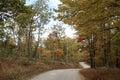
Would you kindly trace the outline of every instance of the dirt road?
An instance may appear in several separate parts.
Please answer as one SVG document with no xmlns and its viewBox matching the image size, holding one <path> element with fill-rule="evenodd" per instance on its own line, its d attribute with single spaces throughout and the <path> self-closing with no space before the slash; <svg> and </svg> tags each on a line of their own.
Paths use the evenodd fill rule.
<svg viewBox="0 0 120 80">
<path fill-rule="evenodd" d="M 46 72 L 37 76 L 30 80 L 82 80 L 82 75 L 81 77 L 79 73 L 80 69 L 61 69 L 59 70 L 54 70 Z"/>
</svg>

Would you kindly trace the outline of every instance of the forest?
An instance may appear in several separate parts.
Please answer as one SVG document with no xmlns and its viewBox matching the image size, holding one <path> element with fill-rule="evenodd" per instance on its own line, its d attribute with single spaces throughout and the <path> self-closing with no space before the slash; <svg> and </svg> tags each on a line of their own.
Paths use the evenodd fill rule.
<svg viewBox="0 0 120 80">
<path fill-rule="evenodd" d="M 85 50 L 87 50 L 89 54 L 89 62 L 91 63 L 91 67 L 94 68 L 98 66 L 115 67 L 120 67 L 120 26 L 119 28 L 120 22 L 119 16 L 120 8 L 120 1 L 118 0 L 80 0 L 68 0 L 70 1 L 65 0 L 61 0 L 63 4 L 64 5 L 60 5 L 58 10 L 55 11 L 59 13 L 57 18 L 70 25 L 73 25 L 77 31 L 78 36 L 79 34 L 78 42 L 82 43 L 86 43 L 85 46 L 78 46 L 86 48 Z"/>
<path fill-rule="evenodd" d="M 45 25 L 46 25 L 50 22 L 51 16 L 53 16 L 52 11 L 49 7 L 47 3 L 47 1 L 42 0 L 38 0 L 35 4 L 28 6 L 24 5 L 26 1 L 22 0 L 23 1 L 13 0 L 5 0 L 8 2 L 2 1 L 1 2 L 1 8 L 0 21 L 1 19 L 0 26 L 0 47 L 1 45 L 0 56 L 3 57 L 14 57 L 18 58 L 25 57 L 29 59 L 27 60 L 34 58 L 38 59 L 51 60 L 66 60 L 67 56 L 69 56 L 71 59 L 75 57 L 72 57 L 77 55 L 76 53 L 74 56 L 74 54 L 77 50 L 77 43 L 75 40 L 77 39 L 74 39 L 70 38 L 65 35 L 65 28 L 64 28 L 62 23 L 56 23 L 56 25 L 52 26 L 51 27 L 52 30 L 51 33 L 49 33 L 47 38 L 45 40 L 42 36 L 47 30 L 45 29 Z M 72 48 L 72 52 L 71 50 Z M 14 4 L 16 5 L 13 5 Z"/>
<path fill-rule="evenodd" d="M 56 9 L 51 9 L 48 4 L 49 0 L 36 0 L 36 2 L 30 5 L 26 5 L 27 0 L 0 0 L 0 70 L 3 70 L 0 73 L 0 80 L 13 80 L 18 80 L 19 75 L 16 79 L 13 75 L 14 74 L 15 76 L 19 74 L 20 73 L 12 72 L 14 67 L 17 67 L 16 70 L 23 70 L 23 65 L 25 70 L 26 71 L 20 72 L 25 74 L 27 72 L 26 67 L 30 66 L 28 73 L 31 68 L 38 68 L 38 66 L 42 66 L 43 64 L 44 63 L 48 65 L 53 64 L 55 63 L 59 63 L 65 66 L 75 65 L 70 67 L 76 67 L 79 62 L 83 61 L 90 65 L 91 69 L 104 67 L 114 69 L 112 68 L 117 68 L 119 71 L 120 65 L 120 0 L 60 0 L 60 3 Z M 70 26 L 76 30 L 76 34 L 75 32 L 76 37 L 72 38 L 68 37 L 65 33 L 66 28 Z M 52 20 L 56 21 L 56 25 L 50 26 L 49 25 L 50 29 L 46 30 L 46 25 L 48 25 L 51 20 Z M 44 34 L 50 30 L 51 31 L 48 35 L 47 38 L 43 38 Z M 49 70 L 55 68 L 51 68 L 45 67 Z M 1 75 L 2 73 L 7 74 L 3 76 L 1 76 Z M 64 28 L 64 24 L 69 25 L 65 27 Z M 9 72 L 4 71 L 9 69 Z M 35 64 L 37 65 L 35 66 L 31 66 Z M 119 80 L 120 78 L 119 78 L 115 80 Z M 7 78 L 5 79 L 5 78 L 7 75 Z M 4 67 L 6 66 L 7 68 Z M 10 70 L 9 68 L 10 65 Z"/>
</svg>

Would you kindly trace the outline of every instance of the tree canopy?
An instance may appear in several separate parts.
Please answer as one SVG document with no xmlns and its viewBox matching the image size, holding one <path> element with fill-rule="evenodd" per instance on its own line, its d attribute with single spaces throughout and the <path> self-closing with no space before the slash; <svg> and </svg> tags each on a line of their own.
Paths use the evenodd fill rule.
<svg viewBox="0 0 120 80">
<path fill-rule="evenodd" d="M 120 28 L 119 23 L 120 17 L 119 12 L 120 14 L 120 1 L 118 0 L 84 0 L 61 0 L 62 4 L 60 4 L 58 9 L 54 11 L 58 12 L 58 16 L 57 18 L 65 23 L 69 24 L 75 27 L 78 32 L 78 35 L 83 36 L 85 36 L 87 41 L 88 41 L 90 56 L 91 54 L 90 58 L 91 64 L 94 64 L 90 66 L 93 67 L 94 67 L 95 55 L 98 54 L 98 50 L 100 50 L 101 49 L 101 56 L 104 55 L 103 58 L 103 65 L 107 65 L 106 66 L 110 64 L 109 58 L 112 53 L 111 51 L 115 51 L 116 50 L 111 47 L 114 46 L 111 41 L 114 41 L 113 37 L 118 34 Z M 100 44 L 98 49 L 98 41 Z M 100 48 L 104 48 L 102 49 Z"/>
</svg>

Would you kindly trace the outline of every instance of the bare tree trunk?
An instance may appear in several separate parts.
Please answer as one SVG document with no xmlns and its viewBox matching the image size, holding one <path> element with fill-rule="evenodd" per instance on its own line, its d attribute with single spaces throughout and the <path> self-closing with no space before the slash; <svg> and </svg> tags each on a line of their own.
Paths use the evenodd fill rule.
<svg viewBox="0 0 120 80">
<path fill-rule="evenodd" d="M 69 55 L 68 50 L 69 45 L 68 47 L 68 42 L 67 40 L 66 51 L 66 62 L 68 63 L 69 62 L 68 57 L 69 56 L 68 53 Z"/>
<path fill-rule="evenodd" d="M 116 68 L 120 68 L 120 58 L 119 60 L 120 57 L 119 52 L 120 51 L 116 50 L 116 63 L 115 61 Z"/>
<path fill-rule="evenodd" d="M 119 68 L 119 59 L 117 55 L 116 58 L 116 68 Z"/>
<path fill-rule="evenodd" d="M 21 56 L 21 39 L 19 35 L 18 40 L 18 55 Z"/>
<path fill-rule="evenodd" d="M 31 26 L 28 34 L 28 58 L 31 59 L 32 55 L 31 57 L 32 53 L 31 55 L 32 51 L 32 31 Z"/>
<path fill-rule="evenodd" d="M 106 38 L 107 35 L 105 29 L 105 24 L 103 22 L 102 29 L 102 39 L 101 40 L 103 41 L 100 41 L 104 44 L 102 45 L 103 51 L 103 66 L 109 67 L 108 66 L 108 59 L 107 46 L 107 36 Z"/>
<path fill-rule="evenodd" d="M 39 54 L 41 53 L 38 53 L 38 49 L 40 41 L 40 32 L 41 28 L 39 27 L 38 37 L 38 41 L 36 43 L 35 52 L 34 57 L 39 58 L 40 58 Z"/>
<path fill-rule="evenodd" d="M 91 68 L 95 68 L 95 48 L 94 45 L 95 47 L 94 42 L 95 41 L 91 41 L 88 37 L 89 48 L 90 56 L 89 54 L 90 58 L 90 64 Z"/>
<path fill-rule="evenodd" d="M 111 55 L 111 31 L 109 29 L 107 32 L 107 40 L 108 38 L 107 42 L 106 47 L 107 45 L 107 50 L 106 48 L 107 52 L 106 51 L 107 54 L 108 63 L 107 61 L 107 67 L 109 67 L 109 55 Z"/>
</svg>

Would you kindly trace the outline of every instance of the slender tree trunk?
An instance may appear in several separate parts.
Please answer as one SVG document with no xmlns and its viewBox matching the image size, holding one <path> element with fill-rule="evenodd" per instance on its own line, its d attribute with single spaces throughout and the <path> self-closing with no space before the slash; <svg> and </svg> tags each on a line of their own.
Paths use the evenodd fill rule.
<svg viewBox="0 0 120 80">
<path fill-rule="evenodd" d="M 89 44 L 89 48 L 90 58 L 90 64 L 91 68 L 95 68 L 95 51 L 94 46 L 94 42 L 90 41 L 90 39 L 88 39 Z"/>
<path fill-rule="evenodd" d="M 32 53 L 31 55 L 32 51 L 32 30 L 30 26 L 30 30 L 28 34 L 28 58 L 31 59 L 32 55 L 31 57 Z"/>
<path fill-rule="evenodd" d="M 119 63 L 120 59 L 119 58 L 120 56 L 118 50 L 116 50 L 116 68 L 120 68 L 120 64 Z"/>
<path fill-rule="evenodd" d="M 39 58 L 40 58 L 39 54 L 41 53 L 38 53 L 38 49 L 40 41 L 40 30 L 41 30 L 39 26 L 38 38 L 38 41 L 36 43 L 35 52 L 34 57 Z"/>
<path fill-rule="evenodd" d="M 33 57 L 38 58 L 39 58 L 38 54 L 38 50 L 39 42 L 38 40 L 36 43 L 35 50 L 35 54 L 34 52 Z"/>
<path fill-rule="evenodd" d="M 109 67 L 108 66 L 108 54 L 106 41 L 104 38 L 103 43 L 103 66 Z"/>
<path fill-rule="evenodd" d="M 21 39 L 19 35 L 18 40 L 18 55 L 21 56 Z"/>
<path fill-rule="evenodd" d="M 90 49 L 89 53 L 90 51 L 90 58 L 91 68 L 95 68 L 95 53 L 94 49 Z"/>
<path fill-rule="evenodd" d="M 119 58 L 116 58 L 116 68 L 119 68 Z M 118 57 L 118 56 L 117 55 L 117 57 Z"/>
<path fill-rule="evenodd" d="M 103 49 L 103 66 L 107 66 L 106 67 L 108 66 L 108 61 L 107 48 L 107 40 L 106 36 L 107 36 L 105 29 L 105 24 L 103 22 L 102 27 L 102 41 L 100 41 L 104 44 L 102 45 Z"/>
<path fill-rule="evenodd" d="M 109 29 L 107 32 L 107 40 L 108 38 L 107 42 L 107 46 L 106 44 L 107 48 L 107 57 L 108 61 L 107 59 L 108 63 L 107 61 L 107 67 L 109 67 L 109 58 L 110 60 L 109 55 L 111 55 L 111 31 Z"/>
<path fill-rule="evenodd" d="M 67 64 L 69 60 L 68 59 L 69 54 L 68 56 L 69 53 L 68 52 L 68 46 L 69 48 L 68 44 L 68 40 L 67 42 L 66 51 L 66 60 Z"/>
<path fill-rule="evenodd" d="M 33 20 L 32 22 L 33 18 L 34 17 L 32 17 L 29 29 L 28 34 L 28 59 L 31 59 L 32 55 L 32 28 Z"/>
</svg>

